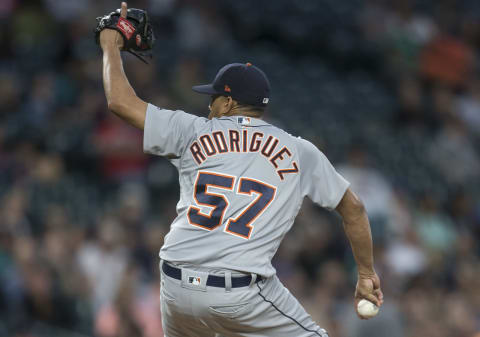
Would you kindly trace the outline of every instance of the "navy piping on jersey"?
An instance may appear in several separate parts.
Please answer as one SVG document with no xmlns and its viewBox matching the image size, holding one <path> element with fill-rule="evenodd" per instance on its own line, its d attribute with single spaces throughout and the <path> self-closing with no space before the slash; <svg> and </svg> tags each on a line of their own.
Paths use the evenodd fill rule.
<svg viewBox="0 0 480 337">
<path fill-rule="evenodd" d="M 272 301 L 266 299 L 264 295 L 260 292 L 263 290 L 260 286 L 258 282 L 257 285 L 257 286 L 259 289 L 260 290 L 258 294 L 264 301 L 270 303 L 274 309 L 275 309 L 281 314 L 286 317 L 290 319 L 303 329 L 308 332 L 311 332 L 316 334 L 321 337 L 329 337 L 327 333 L 323 334 L 324 333 L 321 334 L 317 331 L 308 329 L 305 327 L 300 323 L 297 320 L 281 311 Z"/>
</svg>

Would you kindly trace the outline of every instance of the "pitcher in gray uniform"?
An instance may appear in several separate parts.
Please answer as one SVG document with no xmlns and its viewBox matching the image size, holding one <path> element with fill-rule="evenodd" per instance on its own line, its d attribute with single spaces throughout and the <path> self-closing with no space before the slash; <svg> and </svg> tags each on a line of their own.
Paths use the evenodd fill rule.
<svg viewBox="0 0 480 337">
<path fill-rule="evenodd" d="M 324 208 L 338 211 L 343 218 L 345 231 L 350 241 L 358 268 L 358 280 L 355 295 L 355 305 L 362 297 L 380 306 L 383 300 L 379 279 L 373 268 L 372 244 L 369 222 L 362 203 L 349 188 L 349 183 L 337 173 L 326 157 L 310 142 L 293 136 L 263 120 L 262 116 L 270 98 L 270 85 L 266 75 L 255 65 L 237 63 L 226 65 L 219 71 L 212 84 L 192 87 L 195 91 L 211 96 L 209 118 L 195 116 L 181 111 L 171 111 L 148 104 L 138 98 L 125 77 L 119 51 L 122 41 L 113 30 L 103 30 L 100 37 L 103 54 L 103 78 L 109 109 L 131 124 L 144 130 L 144 152 L 165 157 L 179 170 L 180 196 L 176 217 L 161 249 L 161 310 L 165 336 L 172 337 L 268 336 L 277 337 L 328 336 L 327 332 L 318 326 L 277 278 L 271 260 L 284 236 L 290 229 L 305 196 Z M 122 15 L 126 14 L 126 4 L 122 2 Z"/>
</svg>

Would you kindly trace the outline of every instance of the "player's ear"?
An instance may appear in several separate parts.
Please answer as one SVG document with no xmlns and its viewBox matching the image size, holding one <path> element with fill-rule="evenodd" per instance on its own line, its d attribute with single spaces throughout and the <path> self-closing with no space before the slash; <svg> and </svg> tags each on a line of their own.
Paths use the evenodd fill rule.
<svg viewBox="0 0 480 337">
<path fill-rule="evenodd" d="M 232 109 L 235 105 L 235 101 L 233 100 L 231 96 L 228 96 L 226 101 L 225 102 L 225 107 L 227 111 L 233 110 Z"/>
</svg>

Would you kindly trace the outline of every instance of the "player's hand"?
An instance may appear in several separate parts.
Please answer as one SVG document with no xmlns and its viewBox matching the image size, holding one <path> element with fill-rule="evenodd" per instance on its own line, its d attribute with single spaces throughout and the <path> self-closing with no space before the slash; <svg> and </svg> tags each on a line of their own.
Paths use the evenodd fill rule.
<svg viewBox="0 0 480 337">
<path fill-rule="evenodd" d="M 117 48 L 122 49 L 124 42 L 124 40 L 122 36 L 118 31 L 111 29 L 105 29 L 100 32 L 100 45 L 102 49 L 104 49 L 108 47 L 116 46 Z M 122 1 L 121 6 L 121 17 L 126 18 L 127 18 L 127 3 Z"/>
<path fill-rule="evenodd" d="M 369 319 L 364 317 L 358 313 L 357 308 L 358 303 L 361 299 L 365 299 L 375 304 L 379 307 L 383 304 L 383 294 L 380 287 L 380 280 L 377 274 L 375 273 L 371 275 L 359 275 L 356 287 L 355 296 L 355 309 L 359 318 L 364 319 Z"/>
</svg>

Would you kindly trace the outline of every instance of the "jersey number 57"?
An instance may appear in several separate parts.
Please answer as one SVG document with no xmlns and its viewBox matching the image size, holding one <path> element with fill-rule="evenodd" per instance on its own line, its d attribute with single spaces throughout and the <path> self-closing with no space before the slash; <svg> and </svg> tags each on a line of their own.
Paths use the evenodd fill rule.
<svg viewBox="0 0 480 337">
<path fill-rule="evenodd" d="M 189 223 L 207 230 L 213 230 L 223 223 L 225 211 L 229 205 L 229 201 L 225 195 L 208 191 L 209 186 L 232 191 L 237 177 L 204 171 L 198 173 L 194 189 L 194 198 L 197 205 L 210 207 L 212 209 L 207 213 L 203 213 L 200 208 L 193 205 L 189 207 L 187 214 Z M 267 208 L 274 199 L 276 192 L 276 188 L 270 185 L 252 178 L 240 177 L 236 194 L 243 194 L 251 196 L 255 193 L 255 199 L 235 218 L 229 218 L 226 223 L 225 232 L 247 239 L 249 239 L 253 228 L 253 223 Z"/>
</svg>

